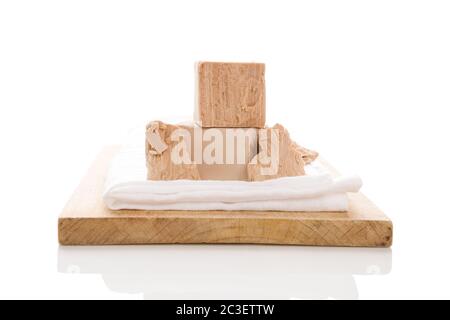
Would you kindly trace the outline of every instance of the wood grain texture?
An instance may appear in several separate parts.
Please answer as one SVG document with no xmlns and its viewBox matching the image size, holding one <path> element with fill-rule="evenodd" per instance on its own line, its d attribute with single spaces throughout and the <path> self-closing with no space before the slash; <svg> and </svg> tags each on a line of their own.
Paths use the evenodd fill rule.
<svg viewBox="0 0 450 320">
<path fill-rule="evenodd" d="M 361 193 L 349 194 L 350 202 L 350 212 L 225 212 L 221 211 L 203 212 L 181 211 L 112 211 L 106 208 L 102 200 L 103 184 L 109 162 L 117 151 L 117 147 L 109 147 L 101 152 L 60 215 L 58 224 L 59 242 L 63 245 L 93 245 L 187 243 L 233 243 L 307 245 L 316 246 L 344 246 L 389 247 L 392 243 L 393 226 L 391 221 Z"/>
<path fill-rule="evenodd" d="M 222 127 L 263 128 L 265 125 L 265 65 L 261 63 L 233 63 L 211 62 L 199 62 L 197 66 L 197 94 L 195 120 L 203 127 Z"/>
</svg>

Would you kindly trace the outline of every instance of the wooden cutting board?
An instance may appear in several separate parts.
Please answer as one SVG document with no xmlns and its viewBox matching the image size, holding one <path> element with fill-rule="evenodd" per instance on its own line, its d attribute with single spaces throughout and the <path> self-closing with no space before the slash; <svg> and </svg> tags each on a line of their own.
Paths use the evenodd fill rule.
<svg viewBox="0 0 450 320">
<path fill-rule="evenodd" d="M 388 247 L 392 246 L 393 226 L 389 218 L 361 193 L 349 193 L 350 208 L 349 212 L 262 212 L 240 211 L 227 212 L 223 211 L 138 211 L 130 210 L 112 211 L 105 206 L 102 200 L 104 181 L 111 159 L 118 150 L 118 147 L 112 146 L 104 149 L 94 162 L 60 215 L 58 225 L 59 242 L 63 245 L 108 245 L 198 243 L 274 244 L 322 246 Z"/>
</svg>

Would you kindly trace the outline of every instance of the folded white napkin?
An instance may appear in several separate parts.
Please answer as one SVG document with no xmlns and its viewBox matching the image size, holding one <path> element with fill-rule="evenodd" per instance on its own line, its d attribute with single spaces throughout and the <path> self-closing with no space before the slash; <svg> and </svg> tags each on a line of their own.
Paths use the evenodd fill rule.
<svg viewBox="0 0 450 320">
<path fill-rule="evenodd" d="M 289 177 L 259 182 L 231 181 L 193 181 L 187 180 L 165 181 L 150 181 L 146 179 L 146 166 L 144 148 L 140 145 L 131 144 L 122 148 L 112 161 L 107 177 L 104 195 L 104 201 L 111 210 L 131 209 L 144 210 L 191 210 L 195 211 L 216 210 L 235 211 L 239 210 L 260 211 L 347 211 L 348 205 L 347 192 L 357 192 L 363 183 L 358 176 L 352 176 L 333 178 L 329 171 L 317 161 L 305 167 L 306 175 L 297 177 Z"/>
</svg>

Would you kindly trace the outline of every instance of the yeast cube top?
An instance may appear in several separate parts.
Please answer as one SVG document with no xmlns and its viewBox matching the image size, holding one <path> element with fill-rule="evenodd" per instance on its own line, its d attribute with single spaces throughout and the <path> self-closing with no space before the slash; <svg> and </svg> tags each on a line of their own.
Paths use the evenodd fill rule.
<svg viewBox="0 0 450 320">
<path fill-rule="evenodd" d="M 199 62 L 196 69 L 197 83 L 195 119 L 201 127 L 253 128 L 263 128 L 265 125 L 265 65 L 261 63 L 234 63 L 212 62 Z"/>
</svg>

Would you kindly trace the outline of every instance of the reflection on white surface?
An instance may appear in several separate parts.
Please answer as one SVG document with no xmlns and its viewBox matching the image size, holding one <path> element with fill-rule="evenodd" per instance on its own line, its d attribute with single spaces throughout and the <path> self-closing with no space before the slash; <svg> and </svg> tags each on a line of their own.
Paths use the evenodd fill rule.
<svg viewBox="0 0 450 320">
<path fill-rule="evenodd" d="M 145 299 L 326 299 L 358 299 L 358 291 L 353 275 L 380 275 L 390 273 L 392 258 L 391 249 L 339 248 L 321 248 L 288 246 L 226 245 L 153 245 L 151 246 L 89 247 L 60 247 L 58 253 L 58 271 L 64 273 L 101 274 L 105 283 L 111 290 L 122 293 L 142 293 Z"/>
</svg>

